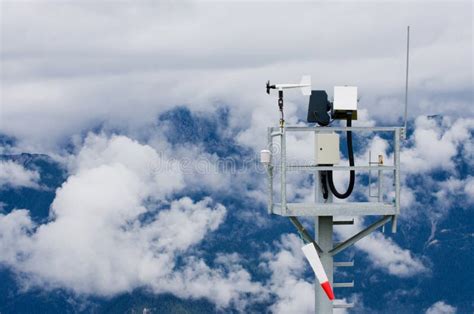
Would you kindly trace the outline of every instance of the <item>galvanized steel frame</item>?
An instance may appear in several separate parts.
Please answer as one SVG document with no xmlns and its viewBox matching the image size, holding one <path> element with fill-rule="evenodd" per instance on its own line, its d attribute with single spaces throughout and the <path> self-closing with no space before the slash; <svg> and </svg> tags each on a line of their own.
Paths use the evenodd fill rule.
<svg viewBox="0 0 474 314">
<path fill-rule="evenodd" d="M 331 285 L 335 288 L 346 288 L 354 286 L 354 282 L 340 283 L 333 283 L 333 267 L 352 267 L 354 262 L 334 262 L 332 257 L 392 220 L 392 232 L 396 232 L 397 217 L 400 212 L 400 138 L 402 134 L 403 127 L 320 127 L 284 126 L 280 128 L 268 128 L 268 148 L 272 154 L 276 153 L 274 149 L 274 137 L 280 137 L 280 164 L 273 165 L 273 160 L 267 165 L 269 198 L 268 199 L 268 213 L 289 217 L 304 240 L 315 244 Z M 393 132 L 393 166 L 386 166 L 379 164 L 372 166 L 370 162 L 368 166 L 320 166 L 315 164 L 305 165 L 291 165 L 287 163 L 286 148 L 286 132 L 346 132 L 344 131 L 367 132 Z M 377 202 L 360 202 L 332 203 L 332 193 L 323 203 L 321 186 L 319 180 L 320 172 L 325 170 L 336 171 L 349 170 L 369 171 L 376 170 L 378 174 L 378 189 Z M 287 171 L 308 171 L 315 174 L 315 203 L 288 203 L 286 192 L 286 177 Z M 383 217 L 334 247 L 332 240 L 333 226 L 339 224 L 350 224 L 354 221 L 334 221 L 333 216 L 379 215 Z M 353 304 L 334 303 L 330 302 L 316 283 L 315 298 L 317 306 L 316 313 L 332 313 L 333 308 L 351 308 Z M 383 171 L 393 171 L 393 175 L 395 195 L 393 202 L 383 202 L 382 189 L 382 175 Z M 296 216 L 315 216 L 315 226 L 317 241 L 313 239 L 307 231 L 298 220 Z M 280 203 L 275 203 L 273 198 L 274 174 L 275 169 L 280 169 Z"/>
<path fill-rule="evenodd" d="M 280 162 L 277 166 L 272 163 L 267 167 L 269 180 L 268 181 L 269 196 L 268 205 L 268 212 L 284 216 L 316 216 L 359 215 L 390 215 L 397 216 L 400 212 L 400 139 L 402 127 L 318 127 L 296 126 L 287 126 L 282 128 L 278 127 L 272 127 L 268 128 L 268 149 L 274 154 L 274 138 L 279 136 L 280 142 Z M 365 165 L 345 166 L 319 166 L 315 164 L 305 165 L 291 165 L 287 164 L 286 148 L 286 132 L 309 132 L 313 133 L 324 132 L 346 132 L 344 131 L 363 132 L 392 132 L 394 149 L 393 156 L 393 166 L 376 165 L 376 166 Z M 334 171 L 351 170 L 358 170 L 362 171 L 375 170 L 382 172 L 387 171 L 393 171 L 395 194 L 393 203 L 383 203 L 379 197 L 378 202 L 338 203 L 319 203 L 309 204 L 287 203 L 286 186 L 286 175 L 288 171 L 313 171 L 330 170 Z M 280 203 L 275 203 L 273 196 L 274 177 L 273 175 L 275 167 L 280 170 Z"/>
</svg>

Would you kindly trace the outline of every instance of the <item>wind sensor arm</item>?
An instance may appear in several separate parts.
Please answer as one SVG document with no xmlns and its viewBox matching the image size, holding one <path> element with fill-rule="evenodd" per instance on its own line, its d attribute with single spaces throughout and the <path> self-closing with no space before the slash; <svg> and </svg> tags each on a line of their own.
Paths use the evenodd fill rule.
<svg viewBox="0 0 474 314">
<path fill-rule="evenodd" d="M 308 74 L 302 77 L 300 84 L 271 84 L 270 81 L 267 81 L 266 86 L 266 93 L 269 94 L 271 89 L 277 89 L 279 97 L 278 102 L 279 109 L 281 114 L 280 123 L 280 127 L 283 128 L 284 124 L 283 99 L 283 90 L 293 88 L 300 88 L 303 95 L 311 95 L 311 78 Z"/>
<path fill-rule="evenodd" d="M 270 89 L 275 89 L 280 90 L 294 88 L 300 88 L 303 95 L 307 96 L 311 95 L 311 76 L 307 75 L 304 75 L 301 80 L 299 84 L 270 84 L 270 81 L 267 81 L 266 88 L 267 95 L 268 94 L 270 94 Z"/>
</svg>

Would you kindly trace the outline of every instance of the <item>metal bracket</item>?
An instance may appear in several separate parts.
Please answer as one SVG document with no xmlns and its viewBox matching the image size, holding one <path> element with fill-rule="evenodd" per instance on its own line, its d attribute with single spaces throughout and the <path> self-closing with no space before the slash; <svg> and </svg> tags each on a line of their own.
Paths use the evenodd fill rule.
<svg viewBox="0 0 474 314">
<path fill-rule="evenodd" d="M 350 261 L 348 262 L 334 262 L 333 265 L 335 267 L 353 267 L 354 265 L 354 261 Z"/>
<path fill-rule="evenodd" d="M 345 282 L 337 283 L 333 283 L 333 287 L 336 288 L 353 288 L 354 286 L 354 281 L 350 282 Z"/>
<path fill-rule="evenodd" d="M 318 253 L 322 253 L 323 251 L 319 245 L 317 243 L 311 236 L 299 221 L 295 216 L 290 216 L 289 218 L 290 220 L 297 229 L 300 234 L 305 241 L 309 243 L 313 243 Z"/>
<path fill-rule="evenodd" d="M 334 256 L 348 247 L 352 245 L 361 239 L 368 235 L 375 230 L 385 224 L 390 220 L 392 219 L 392 216 L 384 216 L 383 218 L 372 224 L 366 228 L 355 235 L 334 247 L 333 249 L 329 251 L 330 254 Z"/>
<path fill-rule="evenodd" d="M 337 302 L 333 303 L 333 308 L 350 308 L 354 307 L 354 303 L 335 303 Z"/>
</svg>

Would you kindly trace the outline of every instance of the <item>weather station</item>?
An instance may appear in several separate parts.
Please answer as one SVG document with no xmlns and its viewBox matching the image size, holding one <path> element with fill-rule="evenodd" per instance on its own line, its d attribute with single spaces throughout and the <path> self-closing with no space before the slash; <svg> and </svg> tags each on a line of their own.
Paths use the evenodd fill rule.
<svg viewBox="0 0 474 314">
<path fill-rule="evenodd" d="M 329 101 L 327 92 L 322 90 L 311 90 L 311 76 L 304 76 L 299 84 L 272 84 L 268 81 L 266 85 L 266 91 L 269 95 L 273 89 L 278 90 L 278 105 L 281 115 L 278 127 L 268 127 L 267 147 L 260 152 L 260 160 L 266 169 L 268 176 L 268 213 L 289 218 L 306 244 L 301 248 L 315 274 L 317 280 L 315 288 L 315 313 L 333 313 L 333 308 L 349 308 L 354 305 L 336 299 L 337 295 L 333 289 L 354 287 L 354 282 L 339 282 L 334 280 L 334 267 L 354 267 L 354 261 L 333 261 L 336 256 L 355 243 L 389 222 L 393 233 L 397 231 L 397 218 L 400 213 L 400 140 L 405 138 L 408 92 L 409 26 L 407 32 L 407 58 L 405 96 L 405 126 L 352 126 L 352 121 L 357 119 L 358 102 L 358 88 L 354 86 L 335 86 L 333 90 L 333 101 Z M 384 163 L 383 155 L 379 155 L 376 161 L 371 160 L 371 153 L 365 164 L 355 164 L 353 141 L 353 133 L 370 134 L 385 133 L 384 138 L 390 138 L 393 151 L 393 161 L 388 164 Z M 289 126 L 285 124 L 283 90 L 298 88 L 309 97 L 307 125 Z M 287 201 L 287 173 L 295 171 L 309 173 L 312 177 L 314 192 L 314 201 L 300 203 Z M 314 157 L 311 163 L 303 164 L 293 163 L 287 160 L 287 133 L 305 133 L 312 137 Z M 378 216 L 375 221 L 358 232 L 339 243 L 334 243 L 333 226 L 354 224 L 354 220 L 347 217 Z M 364 174 L 368 176 L 368 185 L 359 186 L 358 192 L 365 192 L 367 201 L 355 201 L 350 198 L 356 184 L 356 174 Z M 333 175 L 335 171 L 348 172 L 349 180 L 346 190 L 341 191 L 336 188 Z M 314 237 L 304 228 L 298 217 L 315 217 L 315 233 Z M 348 165 L 341 163 L 341 145 L 346 145 Z M 345 126 L 333 126 L 338 121 L 345 121 Z M 371 186 L 375 186 L 376 193 L 373 193 Z M 279 184 L 275 184 L 275 179 L 279 179 Z M 335 198 L 344 201 L 334 202 Z"/>
</svg>

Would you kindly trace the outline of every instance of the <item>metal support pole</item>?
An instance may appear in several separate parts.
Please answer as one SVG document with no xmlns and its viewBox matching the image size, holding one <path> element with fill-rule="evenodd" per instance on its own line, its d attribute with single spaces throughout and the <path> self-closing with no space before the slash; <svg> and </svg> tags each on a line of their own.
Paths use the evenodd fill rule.
<svg viewBox="0 0 474 314">
<path fill-rule="evenodd" d="M 378 202 L 383 202 L 383 198 L 382 183 L 383 185 L 382 179 L 383 181 L 382 171 L 380 170 L 378 170 Z"/>
<path fill-rule="evenodd" d="M 267 168 L 268 180 L 268 214 L 272 214 L 273 208 L 273 166 L 272 159 L 274 158 L 270 158 L 270 163 Z M 267 135 L 268 144 L 268 149 L 270 152 L 271 156 L 273 156 L 273 140 L 271 128 L 268 128 Z"/>
<path fill-rule="evenodd" d="M 333 285 L 333 257 L 329 252 L 333 246 L 333 216 L 320 216 L 315 218 L 315 237 L 323 252 L 320 255 L 321 262 L 327 275 L 331 288 Z M 316 279 L 315 284 L 315 313 L 320 314 L 333 314 L 333 305 L 331 299 L 330 301 L 318 282 Z M 315 173 L 315 202 L 324 202 L 324 200 L 322 192 L 320 171 Z M 326 203 L 332 202 L 333 196 L 330 191 Z"/>
<path fill-rule="evenodd" d="M 286 134 L 284 126 L 282 126 L 281 131 L 282 135 L 281 136 L 281 148 L 280 146 L 281 152 L 281 169 L 280 167 L 281 175 L 281 200 L 282 212 L 287 212 L 286 197 Z"/>
<path fill-rule="evenodd" d="M 330 284 L 333 288 L 333 257 L 328 251 L 332 249 L 333 241 L 333 216 L 320 216 L 316 218 L 315 225 L 318 243 L 323 251 L 320 255 L 321 261 L 328 278 Z M 315 313 L 320 314 L 327 314 L 333 313 L 333 305 L 331 299 L 330 301 L 320 285 L 316 280 L 315 287 Z"/>
<path fill-rule="evenodd" d="M 393 215 L 392 218 L 392 227 L 391 229 L 392 233 L 396 233 L 397 231 L 397 219 L 398 221 L 397 215 Z"/>
<path fill-rule="evenodd" d="M 372 173 L 370 169 L 370 167 L 368 173 L 368 195 L 369 197 L 373 197 L 371 192 L 372 178 Z M 369 167 L 373 164 L 372 163 L 371 154 L 371 150 L 369 150 L 369 161 L 368 163 Z"/>
<path fill-rule="evenodd" d="M 400 212 L 400 130 L 398 127 L 395 131 L 394 136 L 394 154 L 395 176 L 395 199 L 396 211 L 398 215 Z"/>
<path fill-rule="evenodd" d="M 268 165 L 267 169 L 268 179 L 268 206 L 267 210 L 268 214 L 272 214 L 273 212 L 273 167 L 272 165 Z"/>
<path fill-rule="evenodd" d="M 405 139 L 407 135 L 407 124 L 408 104 L 408 90 L 409 70 L 409 52 L 410 32 L 410 26 L 407 26 L 407 40 L 406 63 L 405 92 L 405 102 L 404 119 L 403 138 Z"/>
</svg>

